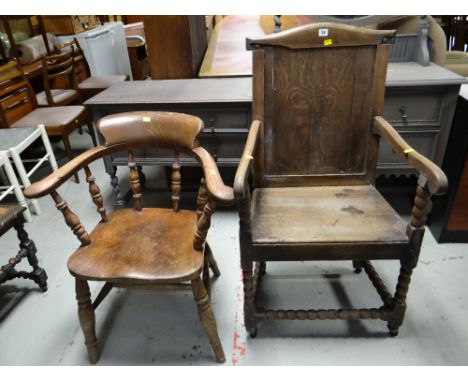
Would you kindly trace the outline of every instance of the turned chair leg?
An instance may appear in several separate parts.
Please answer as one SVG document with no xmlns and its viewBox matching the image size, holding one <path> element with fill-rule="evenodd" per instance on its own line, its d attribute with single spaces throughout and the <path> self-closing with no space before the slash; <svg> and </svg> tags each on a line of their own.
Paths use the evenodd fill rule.
<svg viewBox="0 0 468 382">
<path fill-rule="evenodd" d="M 221 342 L 218 334 L 215 317 L 209 303 L 209 297 L 206 291 L 203 283 L 201 279 L 198 277 L 192 281 L 192 289 L 198 308 L 200 320 L 206 333 L 218 363 L 225 363 L 225 357 Z"/>
<path fill-rule="evenodd" d="M 362 265 L 361 261 L 357 261 L 353 260 L 352 263 L 354 270 L 354 272 L 358 274 L 362 272 Z"/>
<path fill-rule="evenodd" d="M 17 235 L 20 241 L 20 248 L 26 250 L 26 255 L 28 262 L 33 269 L 33 270 L 30 274 L 30 278 L 40 287 L 43 292 L 46 292 L 48 288 L 47 285 L 47 274 L 43 268 L 39 267 L 38 262 L 37 255 L 36 257 L 37 250 L 33 241 L 29 239 L 27 232 L 24 229 L 24 224 L 25 223 L 21 222 L 14 225 L 15 230 L 17 231 Z"/>
<path fill-rule="evenodd" d="M 393 318 L 388 322 L 387 326 L 389 330 L 389 334 L 392 336 L 398 336 L 399 327 L 402 325 L 406 309 L 406 298 L 412 274 L 413 268 L 407 268 L 402 265 L 400 272 L 397 285 L 396 290 L 394 297 L 393 314 Z"/>
<path fill-rule="evenodd" d="M 253 276 L 252 261 L 247 264 L 242 264 L 243 281 L 244 297 L 244 321 L 246 329 L 252 338 L 256 337 L 257 333 L 257 329 L 255 317 L 255 297 L 253 281 Z"/>
<path fill-rule="evenodd" d="M 95 332 L 95 316 L 94 309 L 91 302 L 91 296 L 88 283 L 86 280 L 75 279 L 76 291 L 76 297 L 78 304 L 78 312 L 80 324 L 85 338 L 85 344 L 87 348 L 89 361 L 92 365 L 98 362 L 100 355 L 98 344 Z"/>
<path fill-rule="evenodd" d="M 203 283 L 206 290 L 209 296 L 210 298 L 211 296 L 211 285 L 209 267 L 209 262 L 208 257 L 206 252 L 205 251 L 204 259 L 204 263 L 202 277 Z"/>
<path fill-rule="evenodd" d="M 89 133 L 91 136 L 94 147 L 98 146 L 95 134 L 93 122 L 90 116 L 88 116 L 86 120 L 86 122 L 88 129 Z"/>
<path fill-rule="evenodd" d="M 205 248 L 205 256 L 207 257 L 208 261 L 209 268 L 211 269 L 215 277 L 219 277 L 221 274 L 218 266 L 216 261 L 214 257 L 211 249 L 208 243 L 206 243 Z"/>
<path fill-rule="evenodd" d="M 68 134 L 63 134 L 62 137 L 64 144 L 66 153 L 68 157 L 68 160 L 71 161 L 74 157 L 71 147 Z M 79 183 L 79 179 L 78 174 L 76 171 L 74 174 L 75 182 L 78 183 Z"/>
</svg>

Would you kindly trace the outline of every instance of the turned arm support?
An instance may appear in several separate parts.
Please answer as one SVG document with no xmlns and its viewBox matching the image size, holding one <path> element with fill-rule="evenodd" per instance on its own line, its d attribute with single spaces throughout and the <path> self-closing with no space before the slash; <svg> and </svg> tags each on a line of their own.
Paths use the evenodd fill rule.
<svg viewBox="0 0 468 382">
<path fill-rule="evenodd" d="M 253 160 L 253 154 L 254 156 L 258 136 L 261 125 L 261 121 L 256 120 L 252 122 L 242 156 L 236 172 L 234 183 L 234 194 L 237 200 L 241 200 L 245 198 L 247 194 L 246 190 L 248 186 L 248 179 L 249 173 Z"/>
<path fill-rule="evenodd" d="M 396 154 L 420 172 L 427 180 L 426 186 L 430 194 L 444 194 L 448 188 L 448 182 L 445 173 L 435 164 L 412 148 L 408 144 L 399 134 L 390 123 L 387 122 L 384 118 L 377 116 L 374 121 L 374 132 L 384 138 L 391 146 Z"/>
<path fill-rule="evenodd" d="M 97 146 L 85 152 L 74 158 L 45 178 L 31 185 L 24 190 L 24 196 L 30 199 L 38 198 L 51 193 L 55 190 L 67 180 L 76 172 L 84 167 L 97 158 L 102 156 L 104 152 L 108 150 L 108 147 L 101 146 Z"/>
<path fill-rule="evenodd" d="M 211 199 L 219 205 L 232 205 L 234 202 L 234 198 L 233 189 L 230 187 L 225 185 L 219 173 L 216 163 L 210 154 L 202 147 L 197 147 L 192 150 L 202 165 L 205 177 L 206 186 Z"/>
</svg>

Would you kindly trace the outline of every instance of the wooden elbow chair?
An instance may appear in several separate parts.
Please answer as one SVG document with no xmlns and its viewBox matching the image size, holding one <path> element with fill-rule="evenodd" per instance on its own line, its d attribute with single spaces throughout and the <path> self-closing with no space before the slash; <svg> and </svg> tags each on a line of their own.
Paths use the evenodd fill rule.
<svg viewBox="0 0 468 382">
<path fill-rule="evenodd" d="M 160 112 L 131 112 L 108 116 L 98 121 L 98 128 L 104 139 L 104 143 L 80 155 L 46 178 L 25 189 L 25 197 L 32 198 L 50 195 L 64 216 L 66 224 L 71 228 L 81 244 L 68 261 L 69 272 L 76 278 L 76 293 L 80 323 L 84 334 L 90 362 L 97 363 L 100 354 L 95 333 L 95 310 L 113 287 L 155 289 L 162 284 L 191 286 L 198 308 L 200 318 L 218 362 L 225 362 L 225 357 L 217 332 L 215 319 L 209 303 L 209 267 L 217 277 L 220 273 L 206 239 L 211 217 L 217 204 L 232 204 L 234 200 L 233 189 L 224 185 L 213 159 L 198 143 L 198 137 L 203 129 L 203 123 L 199 118 L 184 114 Z M 138 173 L 132 150 L 144 147 L 158 147 L 175 150 L 172 178 L 172 209 L 154 208 L 143 208 Z M 134 208 L 117 210 L 108 215 L 103 205 L 103 198 L 87 164 L 122 149 L 127 150 L 130 170 L 129 179 L 133 194 Z M 58 193 L 57 188 L 82 167 L 86 174 L 92 200 L 96 204 L 101 220 L 91 233 L 87 232 L 77 217 Z M 179 153 L 184 153 L 196 158 L 202 165 L 205 177 L 200 184 L 197 202 L 197 211 L 179 210 L 181 182 Z M 104 282 L 104 286 L 96 298 L 91 302 L 88 280 Z"/>
<path fill-rule="evenodd" d="M 393 41 L 394 31 L 378 31 L 330 23 L 318 23 L 247 41 L 247 48 L 253 50 L 253 121 L 235 179 L 234 191 L 240 210 L 240 243 L 244 290 L 244 310 L 246 330 L 254 337 L 257 332 L 257 324 L 263 320 L 368 319 L 381 319 L 387 322 L 390 335 L 396 336 L 405 314 L 407 293 L 412 272 L 417 264 L 427 215 L 431 208 L 430 195 L 444 192 L 448 186 L 446 176 L 437 166 L 411 148 L 382 116 L 389 45 Z M 343 309 L 275 310 L 257 306 L 256 299 L 268 261 L 306 261 L 351 260 L 357 273 L 364 269 L 382 300 L 383 306 L 371 309 Z M 397 154 L 420 172 L 411 219 L 406 223 L 375 189 L 374 184 L 380 137 L 388 141 Z M 370 260 L 398 260 L 401 265 L 395 292 L 390 292 L 372 265 Z M 253 195 L 250 190 L 248 178 L 253 164 Z"/>
</svg>

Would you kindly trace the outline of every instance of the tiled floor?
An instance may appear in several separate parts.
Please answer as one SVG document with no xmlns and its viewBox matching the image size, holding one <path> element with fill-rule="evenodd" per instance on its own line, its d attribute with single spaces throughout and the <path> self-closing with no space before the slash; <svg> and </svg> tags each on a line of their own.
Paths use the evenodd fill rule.
<svg viewBox="0 0 468 382">
<path fill-rule="evenodd" d="M 388 338 L 385 323 L 381 321 L 344 322 L 336 321 L 271 322 L 260 325 L 257 339 L 248 338 L 243 328 L 241 279 L 240 275 L 237 212 L 233 209 L 219 209 L 214 215 L 209 239 L 223 276 L 214 282 L 212 301 L 228 365 L 468 365 L 467 287 L 466 278 L 468 271 L 468 244 L 437 244 L 430 233 L 426 232 L 421 256 L 410 287 L 407 315 L 398 337 Z M 28 280 L 13 280 L 0 287 L 0 365 L 88 365 L 87 358 L 76 310 L 73 279 L 65 268 L 67 259 L 77 245 L 77 241 L 55 208 L 50 197 L 40 200 L 42 216 L 33 215 L 33 222 L 26 227 L 37 246 L 39 259 L 49 276 L 49 291 L 43 294 Z M 196 307 L 190 291 L 167 291 L 162 293 L 134 290 L 113 290 L 97 311 L 97 331 L 103 350 L 99 365 L 215 365 L 214 358 L 197 316 Z M 356 306 L 378 306 L 380 301 L 365 275 L 355 275 L 349 262 L 268 264 L 262 301 L 267 306 L 283 305 L 289 307 L 332 307 L 344 304 Z M 60 193 L 89 229 L 99 221 L 81 173 L 81 185 L 70 180 L 61 187 Z M 108 209 L 112 209 L 112 190 L 101 161 L 91 165 L 106 200 Z M 13 231 L 0 238 L 1 264 L 17 251 L 17 239 Z M 391 286 L 396 282 L 397 264 L 382 261 L 377 267 L 385 281 Z M 153 167 L 144 168 L 150 189 L 163 182 L 163 170 Z M 144 202 L 152 205 L 169 203 L 169 194 L 149 191 Z M 89 137 L 74 135 L 72 140 L 75 147 L 85 149 Z M 120 183 L 125 184 L 126 169 L 119 168 Z M 99 286 L 93 283 L 91 292 L 96 292 Z M 60 159 L 60 144 L 55 146 Z"/>
</svg>

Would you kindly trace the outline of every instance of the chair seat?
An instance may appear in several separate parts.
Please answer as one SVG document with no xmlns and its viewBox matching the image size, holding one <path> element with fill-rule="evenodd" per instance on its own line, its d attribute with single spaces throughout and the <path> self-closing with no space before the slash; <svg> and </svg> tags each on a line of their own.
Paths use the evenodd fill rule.
<svg viewBox="0 0 468 382">
<path fill-rule="evenodd" d="M 13 123 L 11 127 L 31 127 L 36 126 L 39 124 L 44 124 L 48 133 L 51 134 L 60 134 L 60 127 L 70 126 L 73 125 L 82 119 L 86 110 L 84 106 L 55 106 L 57 107 L 37 108 L 19 120 Z"/>
<path fill-rule="evenodd" d="M 73 89 L 51 89 L 51 93 L 54 103 L 58 104 L 64 102 L 70 102 L 75 99 L 79 96 L 78 92 Z M 49 105 L 45 91 L 43 91 L 37 94 L 37 101 L 40 106 L 49 106 Z"/>
<path fill-rule="evenodd" d="M 181 282 L 194 279 L 201 272 L 203 264 L 203 253 L 193 249 L 193 241 L 196 230 L 197 212 L 181 210 L 175 213 L 172 209 L 162 209 L 148 208 L 139 212 L 132 209 L 124 209 L 115 211 L 108 216 L 109 220 L 105 223 L 99 223 L 90 235 L 92 244 L 80 248 L 71 256 L 68 262 L 68 268 L 73 276 L 84 279 L 127 283 L 154 283 Z"/>
<path fill-rule="evenodd" d="M 86 79 L 78 85 L 79 89 L 98 89 L 102 90 L 106 89 L 112 85 L 116 83 L 125 81 L 128 77 L 124 75 L 112 75 L 110 76 L 96 76 L 90 77 Z"/>
<path fill-rule="evenodd" d="M 298 257 L 314 259 L 355 259 L 360 255 L 361 259 L 380 258 L 401 258 L 401 251 L 395 249 L 403 247 L 408 249 L 408 239 L 406 233 L 406 224 L 373 186 L 369 185 L 356 186 L 294 187 L 256 189 L 253 194 L 251 219 L 253 246 L 274 246 L 278 253 L 278 259 L 286 260 Z M 290 250 L 296 247 L 305 249 L 301 253 L 287 252 L 285 246 Z M 388 251 L 382 250 L 382 246 L 389 246 Z M 349 246 L 349 250 L 342 249 Z"/>
<path fill-rule="evenodd" d="M 15 205 L 0 205 L 0 235 L 7 231 L 7 230 L 11 228 L 15 222 L 21 215 L 25 209 L 27 208 L 19 204 Z"/>
</svg>

